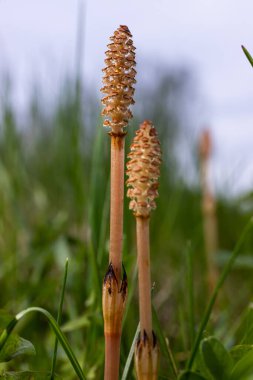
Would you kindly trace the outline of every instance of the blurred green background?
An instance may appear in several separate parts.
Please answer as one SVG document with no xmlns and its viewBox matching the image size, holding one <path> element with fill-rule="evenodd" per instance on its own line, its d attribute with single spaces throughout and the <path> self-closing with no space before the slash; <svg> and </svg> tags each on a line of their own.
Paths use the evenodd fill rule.
<svg viewBox="0 0 253 380">
<path fill-rule="evenodd" d="M 100 117 L 100 100 L 92 93 L 83 95 L 82 86 L 78 78 L 67 78 L 59 90 L 59 96 L 50 110 L 46 109 L 39 90 L 33 92 L 25 119 L 20 118 L 12 98 L 10 77 L 3 77 L 4 95 L 1 100 L 0 141 L 0 260 L 1 308 L 13 315 L 29 306 L 43 306 L 56 316 L 66 257 L 69 257 L 69 272 L 64 303 L 63 327 L 89 378 L 102 378 L 103 366 L 103 327 L 101 309 L 101 286 L 108 263 L 109 210 L 109 167 L 110 141 Z M 157 210 L 153 213 L 151 221 L 151 244 L 152 278 L 154 283 L 153 299 L 164 333 L 170 340 L 172 348 L 179 366 L 183 366 L 192 343 L 189 322 L 189 275 L 188 257 L 190 248 L 193 266 L 194 304 L 194 315 L 196 327 L 201 318 L 208 299 L 205 252 L 203 238 L 200 187 L 198 177 L 199 166 L 196 142 L 187 137 L 187 146 L 184 137 L 189 136 L 181 116 L 191 89 L 188 72 L 178 70 L 160 76 L 157 86 L 139 91 L 134 110 L 134 118 L 128 129 L 126 152 L 138 125 L 148 114 L 156 126 L 162 144 L 163 160 Z M 213 332 L 223 338 L 228 345 L 236 342 L 237 327 L 251 300 L 252 288 L 252 237 L 248 236 L 242 253 L 220 296 L 217 314 L 207 333 Z M 252 197 L 250 193 L 233 200 L 224 192 L 217 195 L 217 209 L 219 244 L 217 255 L 217 267 L 222 268 L 240 235 L 242 229 L 252 213 Z M 138 322 L 138 309 L 136 271 L 135 221 L 128 209 L 128 200 L 125 204 L 124 239 L 124 263 L 129 277 L 129 296 L 122 340 L 122 359 L 121 364 L 123 368 Z M 32 340 L 38 355 L 25 359 L 16 359 L 0 368 L 17 369 L 49 370 L 52 356 L 54 336 L 43 319 L 39 317 L 25 319 L 18 328 L 24 338 Z M 66 379 L 76 378 L 69 364 L 60 348 L 56 370 Z M 195 180 L 190 182 L 180 163 L 181 149 L 188 150 L 189 160 L 188 167 L 195 175 Z M 168 369 L 164 363 L 162 371 L 166 374 Z"/>
<path fill-rule="evenodd" d="M 88 379 L 103 379 L 104 343 L 101 304 L 101 290 L 108 263 L 109 231 L 110 140 L 100 115 L 101 103 L 97 92 L 82 79 L 82 19 L 77 31 L 76 65 L 75 74 L 67 73 L 60 83 L 59 78 L 45 90 L 40 77 L 29 78 L 33 84 L 25 101 L 27 108 L 21 112 L 16 100 L 15 75 L 8 71 L 0 76 L 0 307 L 1 329 L 5 313 L 12 315 L 30 306 L 38 306 L 48 309 L 56 318 L 66 258 L 69 258 L 69 270 L 63 308 L 62 327 L 83 367 Z M 138 124 L 148 117 L 156 126 L 162 147 L 163 159 L 157 208 L 151 219 L 151 254 L 153 291 L 152 295 L 159 322 L 154 323 L 155 331 L 160 326 L 168 339 L 179 370 L 184 367 L 193 343 L 193 338 L 202 317 L 209 298 L 207 278 L 207 264 L 203 231 L 202 200 L 199 171 L 199 163 L 195 113 L 204 105 L 198 94 L 196 77 L 188 64 L 163 66 L 158 59 L 154 66 L 148 62 L 140 62 L 137 88 L 133 110 L 134 117 L 129 126 L 126 141 L 126 155 Z M 206 336 L 213 334 L 220 338 L 227 348 L 239 343 L 248 330 L 244 327 L 250 314 L 252 322 L 252 273 L 253 265 L 252 248 L 253 238 L 250 234 L 244 242 L 242 251 L 220 294 L 211 319 L 205 332 Z M 253 193 L 237 193 L 236 198 L 224 179 L 215 195 L 217 204 L 218 248 L 216 255 L 216 266 L 221 272 L 253 211 Z M 135 221 L 126 198 L 124 218 L 124 263 L 128 276 L 128 298 L 122 336 L 121 373 L 124 367 L 138 323 L 138 304 L 135 229 Z M 34 344 L 37 355 L 17 358 L 5 364 L 0 364 L 0 371 L 50 370 L 54 344 L 54 335 L 43 318 L 35 315 L 22 320 L 18 325 L 17 332 Z M 64 379 L 76 379 L 75 375 L 62 349 L 59 347 L 56 372 Z M 161 357 L 161 379 L 170 379 L 168 361 Z M 233 179 L 240 178 L 235 166 Z M 253 344 L 252 331 L 247 343 Z M 45 95 L 52 88 L 49 101 Z M 129 379 L 135 378 L 131 367 Z M 145 81 L 145 76 L 155 80 Z M 211 156 L 211 166 L 215 165 Z"/>
</svg>

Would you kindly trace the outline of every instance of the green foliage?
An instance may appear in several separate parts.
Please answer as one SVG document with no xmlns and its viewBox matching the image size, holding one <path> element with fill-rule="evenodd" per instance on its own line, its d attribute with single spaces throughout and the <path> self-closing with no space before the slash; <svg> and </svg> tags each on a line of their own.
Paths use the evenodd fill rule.
<svg viewBox="0 0 253 380">
<path fill-rule="evenodd" d="M 34 347 L 31 342 L 18 336 L 13 334 L 8 340 L 8 342 L 1 351 L 0 354 L 0 363 L 9 361 L 20 355 L 26 354 L 27 355 L 35 355 L 36 353 Z"/>
<path fill-rule="evenodd" d="M 173 378 L 177 378 L 177 370 L 173 355 L 172 354 L 168 339 L 166 342 L 166 338 L 164 334 L 163 330 L 158 318 L 155 308 L 153 306 L 152 311 L 153 311 L 153 315 L 154 327 L 157 333 L 157 337 L 159 342 L 161 351 L 163 356 L 166 358 L 168 367 L 168 371 Z"/>
<path fill-rule="evenodd" d="M 0 125 L 0 257 L 1 307 L 13 314 L 32 305 L 39 305 L 56 318 L 59 310 L 61 281 L 67 256 L 69 259 L 69 271 L 61 313 L 61 330 L 73 352 L 76 361 L 88 379 L 102 379 L 104 354 L 103 324 L 101 310 L 101 287 L 108 260 L 109 212 L 109 141 L 99 116 L 98 101 L 94 104 L 91 96 L 82 98 L 76 93 L 72 82 L 68 81 L 61 90 L 61 94 L 50 108 L 46 110 L 40 93 L 32 99 L 28 114 L 22 120 L 12 103 L 10 92 L 2 97 Z M 191 94 L 184 84 L 188 80 L 186 74 L 174 72 L 157 81 L 157 88 L 145 89 L 139 95 L 143 100 L 137 104 L 126 140 L 127 151 L 138 122 L 149 117 L 156 126 L 162 141 L 163 163 L 157 208 L 151 219 L 151 251 L 154 311 L 153 315 L 154 329 L 158 337 L 161 351 L 161 379 L 181 379 L 213 379 L 209 361 L 211 357 L 219 363 L 221 353 L 209 335 L 214 336 L 228 348 L 233 361 L 232 373 L 247 370 L 253 337 L 253 321 L 250 308 L 243 312 L 252 299 L 253 285 L 251 279 L 253 237 L 249 234 L 241 244 L 240 255 L 234 266 L 229 268 L 229 275 L 223 288 L 219 290 L 217 309 L 211 309 L 199 338 L 194 365 L 190 371 L 184 372 L 207 305 L 209 301 L 206 280 L 206 264 L 203 240 L 200 190 L 198 184 L 189 185 L 188 178 L 179 163 L 180 159 L 177 148 L 185 134 L 182 121 L 185 105 Z M 11 335 L 9 342 L 20 334 L 34 344 L 37 355 L 17 356 L 0 367 L 2 379 L 45 378 L 50 372 L 54 350 L 55 336 L 41 317 L 31 318 L 29 314 L 17 324 L 17 335 Z M 123 378 L 132 379 L 133 338 L 138 324 L 138 305 L 137 301 L 135 224 L 126 199 L 124 221 L 124 264 L 128 274 L 129 292 L 122 338 L 121 371 Z M 245 209 L 243 200 L 233 200 L 222 194 L 217 197 L 217 210 L 220 243 L 217 262 L 220 272 L 224 270 L 253 209 L 252 201 Z M 55 367 L 55 377 L 72 380 L 78 378 L 63 348 L 59 345 Z M 3 330 L 13 318 L 0 313 L 0 326 Z M 207 345 L 213 356 L 200 357 L 200 353 Z M 193 146 L 187 135 L 186 149 L 192 152 Z M 227 372 L 226 362 L 219 370 Z M 188 163 L 194 165 L 195 157 Z M 192 170 L 197 174 L 197 166 Z M 15 350 L 8 357 L 14 356 Z"/>
<path fill-rule="evenodd" d="M 186 371 L 184 372 L 180 375 L 179 380 L 205 380 L 205 378 L 199 374 L 191 371 Z"/>
<path fill-rule="evenodd" d="M 201 344 L 201 351 L 205 365 L 214 379 L 226 380 L 230 378 L 230 374 L 233 364 L 232 359 L 229 353 L 222 344 L 219 340 L 214 337 L 210 337 L 203 340 Z"/>
<path fill-rule="evenodd" d="M 62 312 L 63 304 L 65 293 L 67 279 L 68 271 L 68 258 L 66 259 L 65 268 L 63 282 L 60 299 L 58 310 L 57 320 L 57 324 L 60 325 L 62 320 Z M 58 348 L 58 341 L 57 334 L 55 340 L 53 359 L 52 361 L 51 376 L 51 380 L 53 380 L 55 376 L 55 369 L 57 356 Z"/>
<path fill-rule="evenodd" d="M 26 371 L 22 371 L 24 372 L 5 372 L 4 374 L 0 375 L 0 379 L 3 380 L 47 380 L 45 379 L 51 380 L 50 373 L 49 373 Z M 53 377 L 56 379 L 60 379 L 61 378 L 57 376 Z"/>
<path fill-rule="evenodd" d="M 244 344 L 246 345 L 236 345 L 231 349 L 230 353 L 232 357 L 234 362 L 236 363 L 237 362 L 241 359 L 250 351 L 253 349 L 253 345 L 248 345 Z"/>
<path fill-rule="evenodd" d="M 246 345 L 238 345 L 233 347 L 229 352 L 217 338 L 211 336 L 207 338 L 204 338 L 201 342 L 199 355 L 195 363 L 195 367 L 194 371 L 183 371 L 178 378 L 186 380 L 190 379 L 221 380 L 248 380 L 252 379 L 253 372 L 252 365 L 253 353 L 252 346 Z"/>
<path fill-rule="evenodd" d="M 2 333 L 0 337 L 0 352 L 4 354 L 8 359 L 16 356 L 22 353 L 27 351 L 31 352 L 31 347 L 34 347 L 26 341 L 19 344 L 13 344 L 13 335 L 11 335 L 13 330 L 19 321 L 23 319 L 26 315 L 34 312 L 42 314 L 47 320 L 50 326 L 54 332 L 57 338 L 65 352 L 75 372 L 79 379 L 84 380 L 85 378 L 84 374 L 73 351 L 68 342 L 57 323 L 57 322 L 48 311 L 42 308 L 36 307 L 31 307 L 25 310 L 24 310 L 19 313 L 11 320 Z M 11 357 L 12 350 L 14 352 Z M 11 348 L 7 351 L 9 346 Z"/>
<path fill-rule="evenodd" d="M 239 379 L 244 380 L 248 380 L 252 379 L 253 375 L 253 369 L 252 365 L 253 357 L 253 350 L 251 350 L 248 352 L 237 362 L 232 371 L 229 379 L 232 380 L 237 380 Z"/>
<path fill-rule="evenodd" d="M 22 338 L 17 334 L 12 334 L 5 345 L 0 351 L 0 363 L 4 363 L 10 361 L 15 358 L 21 355 L 21 356 L 26 355 L 34 355 L 36 354 L 35 349 L 32 343 L 26 339 Z M 12 317 L 3 310 L 1 310 L 0 313 L 0 333 L 2 333 L 6 326 L 6 325 L 12 321 Z"/>
</svg>

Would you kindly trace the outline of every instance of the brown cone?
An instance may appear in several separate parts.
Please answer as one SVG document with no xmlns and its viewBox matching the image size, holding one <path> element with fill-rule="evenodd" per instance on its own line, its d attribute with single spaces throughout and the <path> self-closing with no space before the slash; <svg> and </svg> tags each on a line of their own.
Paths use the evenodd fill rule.
<svg viewBox="0 0 253 380">
<path fill-rule="evenodd" d="M 107 58 L 105 60 L 106 66 L 103 70 L 104 74 L 103 81 L 104 86 L 100 91 L 107 95 L 102 99 L 102 103 L 105 107 L 102 112 L 102 115 L 106 117 L 104 124 L 105 127 L 110 127 L 113 134 L 122 134 L 124 128 L 128 123 L 129 119 L 132 118 L 132 114 L 128 107 L 134 103 L 133 96 L 135 91 L 133 86 L 136 82 L 135 78 L 136 72 L 134 68 L 136 64 L 135 59 L 135 49 L 131 38 L 132 36 L 127 26 L 122 25 L 113 33 L 115 34 L 111 37 L 112 43 L 108 44 L 108 51 L 105 52 Z"/>
<path fill-rule="evenodd" d="M 161 158 L 161 154 L 160 143 L 158 139 L 156 129 L 150 121 L 145 120 L 140 126 L 139 130 L 137 130 L 136 135 L 131 146 L 131 151 L 128 156 L 129 160 L 127 164 L 127 173 L 128 177 L 127 184 L 128 188 L 127 195 L 131 200 L 129 208 L 133 210 L 135 216 L 149 217 L 151 210 L 156 208 L 155 198 L 158 198 L 158 192 Z"/>
</svg>

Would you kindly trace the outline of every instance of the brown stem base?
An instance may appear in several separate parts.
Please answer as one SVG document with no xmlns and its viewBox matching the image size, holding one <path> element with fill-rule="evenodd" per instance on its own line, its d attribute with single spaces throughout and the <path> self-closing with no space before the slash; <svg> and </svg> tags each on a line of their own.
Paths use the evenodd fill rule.
<svg viewBox="0 0 253 380">
<path fill-rule="evenodd" d="M 119 375 L 120 346 L 122 326 L 122 322 L 127 294 L 127 277 L 123 267 L 123 277 L 121 283 L 118 282 L 113 265 L 110 263 L 104 279 L 103 288 L 103 310 L 104 324 L 105 346 L 105 365 L 104 380 L 117 380 Z"/>
<path fill-rule="evenodd" d="M 151 340 L 148 336 L 145 331 L 140 333 L 139 339 L 137 340 L 135 348 L 135 368 L 138 380 L 157 380 L 158 376 L 159 360 L 160 353 L 155 334 L 152 331 L 152 335 Z"/>
</svg>

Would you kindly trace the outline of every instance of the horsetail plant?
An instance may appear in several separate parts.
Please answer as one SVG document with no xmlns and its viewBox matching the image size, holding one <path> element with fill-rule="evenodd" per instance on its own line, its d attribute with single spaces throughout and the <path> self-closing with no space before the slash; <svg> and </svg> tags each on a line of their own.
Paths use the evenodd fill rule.
<svg viewBox="0 0 253 380">
<path fill-rule="evenodd" d="M 109 266 L 104 279 L 103 290 L 103 309 L 105 344 L 105 367 L 104 378 L 107 380 L 117 380 L 119 372 L 120 346 L 122 322 L 127 292 L 127 279 L 125 271 L 122 267 L 123 214 L 124 182 L 125 137 L 126 133 L 125 129 L 132 114 L 129 108 L 134 102 L 133 97 L 136 72 L 134 68 L 135 64 L 135 48 L 133 45 L 132 36 L 127 26 L 121 25 L 110 38 L 112 42 L 108 45 L 108 50 L 106 54 L 103 82 L 104 86 L 101 90 L 105 95 L 102 100 L 104 107 L 102 114 L 105 118 L 104 122 L 104 126 L 110 128 L 109 134 L 111 138 L 111 168 L 110 219 L 110 239 Z"/>
<path fill-rule="evenodd" d="M 202 210 L 203 218 L 204 238 L 206 254 L 207 258 L 208 280 L 209 293 L 211 294 L 216 284 L 218 277 L 218 272 L 217 267 L 215 261 L 215 255 L 217 251 L 218 240 L 217 231 L 217 226 L 216 205 L 215 198 L 212 191 L 209 180 L 209 165 L 212 148 L 212 142 L 210 133 L 207 129 L 202 132 L 200 137 L 199 144 L 200 172 L 200 176 L 202 192 Z"/>
<path fill-rule="evenodd" d="M 156 208 L 155 198 L 158 196 L 158 181 L 160 173 L 161 154 L 160 143 L 158 139 L 156 130 L 152 123 L 146 120 L 140 126 L 138 130 L 131 146 L 131 151 L 128 156 L 127 171 L 128 178 L 127 183 L 128 188 L 127 196 L 131 199 L 129 207 L 133 212 L 136 218 L 137 252 L 138 271 L 139 293 L 140 332 L 135 349 L 135 367 L 138 380 L 155 380 L 158 376 L 159 354 L 159 349 L 155 335 L 152 329 L 151 283 L 150 266 L 149 220 L 151 211 Z"/>
</svg>

